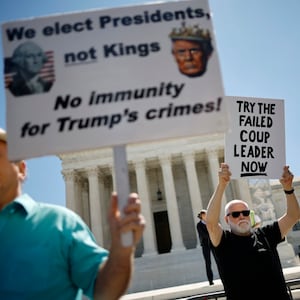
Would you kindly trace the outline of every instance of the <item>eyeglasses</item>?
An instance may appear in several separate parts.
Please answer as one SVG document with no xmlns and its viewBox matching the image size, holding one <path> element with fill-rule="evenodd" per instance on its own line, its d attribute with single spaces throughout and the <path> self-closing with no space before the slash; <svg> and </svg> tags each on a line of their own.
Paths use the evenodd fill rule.
<svg viewBox="0 0 300 300">
<path fill-rule="evenodd" d="M 240 215 L 241 214 L 245 217 L 250 215 L 250 210 L 245 210 L 241 211 L 234 211 L 230 213 L 227 214 L 227 216 L 231 216 L 230 215 L 234 218 L 238 218 Z"/>
</svg>

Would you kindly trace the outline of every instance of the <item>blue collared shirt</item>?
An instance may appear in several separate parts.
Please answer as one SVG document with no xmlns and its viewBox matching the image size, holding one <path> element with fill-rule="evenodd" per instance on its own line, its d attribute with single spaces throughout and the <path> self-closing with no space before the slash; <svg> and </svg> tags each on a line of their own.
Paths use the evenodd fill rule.
<svg viewBox="0 0 300 300">
<path fill-rule="evenodd" d="M 108 257 L 108 251 L 98 246 L 90 230 L 80 217 L 65 207 L 35 202 L 25 193 L 3 208 L 0 212 L 0 299 L 11 300 L 36 300 L 40 299 L 47 300 L 69 300 L 80 299 L 81 291 L 92 299 L 94 284 L 99 266 Z"/>
</svg>

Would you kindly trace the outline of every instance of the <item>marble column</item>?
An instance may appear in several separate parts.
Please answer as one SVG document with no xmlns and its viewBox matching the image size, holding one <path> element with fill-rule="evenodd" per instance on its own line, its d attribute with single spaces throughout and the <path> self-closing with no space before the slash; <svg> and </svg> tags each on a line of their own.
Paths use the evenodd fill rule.
<svg viewBox="0 0 300 300">
<path fill-rule="evenodd" d="M 220 166 L 218 154 L 218 150 L 216 149 L 207 149 L 207 153 L 209 166 L 209 170 L 213 185 L 213 187 L 215 190 L 217 186 L 219 181 L 218 178 L 218 172 L 220 168 Z"/>
<path fill-rule="evenodd" d="M 99 245 L 103 245 L 104 241 L 103 241 L 102 218 L 101 201 L 105 200 L 101 199 L 99 185 L 99 171 L 97 167 L 94 168 L 91 168 L 87 169 L 89 189 L 89 193 L 90 213 L 91 229 L 95 237 L 97 242 Z"/>
<path fill-rule="evenodd" d="M 115 170 L 114 166 L 111 166 L 110 169 L 111 174 L 112 178 L 113 187 L 113 191 L 117 191 L 116 180 Z"/>
<path fill-rule="evenodd" d="M 136 173 L 137 183 L 137 188 L 139 196 L 142 202 L 142 213 L 146 219 L 147 225 L 145 228 L 143 236 L 144 250 L 143 256 L 148 255 L 157 254 L 156 248 L 155 235 L 153 215 L 152 211 L 151 202 L 149 195 L 149 192 L 147 179 L 144 159 L 139 161 L 135 161 L 134 164 Z"/>
<path fill-rule="evenodd" d="M 86 180 L 84 179 L 83 178 L 81 183 L 82 193 L 82 201 L 83 215 L 83 219 L 88 226 L 91 227 L 90 216 L 90 208 L 88 190 L 88 184 Z"/>
<path fill-rule="evenodd" d="M 63 176 L 65 180 L 66 186 L 66 206 L 81 216 L 82 216 L 82 207 L 80 189 L 79 187 L 80 183 L 80 177 L 76 172 L 75 170 L 69 170 L 67 171 L 63 171 Z"/>
<path fill-rule="evenodd" d="M 203 207 L 203 203 L 202 201 L 200 189 L 195 164 L 195 160 L 194 153 L 183 153 L 183 158 L 185 166 L 187 177 L 189 192 L 191 201 L 192 211 L 194 218 L 195 227 L 199 220 L 197 217 L 198 214 Z M 200 242 L 198 241 L 199 246 L 200 246 Z"/>
<path fill-rule="evenodd" d="M 218 154 L 218 150 L 213 148 L 214 149 L 208 149 L 207 152 L 209 166 L 209 170 L 213 185 L 214 192 L 217 186 L 219 181 L 218 174 L 220 168 L 220 164 Z M 223 216 L 224 218 L 225 211 L 224 209 L 227 202 L 226 198 L 226 194 L 224 193 L 222 200 L 220 216 L 220 222 L 224 225 L 226 225 Z"/>
<path fill-rule="evenodd" d="M 83 213 L 83 209 L 82 192 L 82 179 L 80 175 L 79 174 L 75 174 L 75 178 L 74 176 L 75 182 L 75 199 L 74 197 L 75 203 L 75 212 L 79 215 L 80 215 L 83 220 L 84 218 Z"/>
<path fill-rule="evenodd" d="M 73 170 L 63 170 L 62 173 L 65 182 L 66 200 L 66 207 L 74 211 L 75 211 L 75 205 L 74 201 L 75 197 L 75 171 Z"/>
<path fill-rule="evenodd" d="M 171 161 L 169 157 L 160 157 L 159 159 L 161 164 L 163 176 L 163 181 L 165 192 L 167 208 L 169 222 L 172 242 L 172 251 L 181 250 L 185 249 L 183 242 L 181 227 L 181 221 L 180 223 L 179 213 L 176 194 L 173 176 L 172 172 L 172 168 Z"/>
</svg>

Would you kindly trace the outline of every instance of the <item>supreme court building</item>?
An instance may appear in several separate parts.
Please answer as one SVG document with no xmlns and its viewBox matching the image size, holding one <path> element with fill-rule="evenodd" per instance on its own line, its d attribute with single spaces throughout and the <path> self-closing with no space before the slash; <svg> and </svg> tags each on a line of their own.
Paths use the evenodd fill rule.
<svg viewBox="0 0 300 300">
<path fill-rule="evenodd" d="M 142 211 L 147 223 L 142 240 L 136 249 L 135 270 L 130 292 L 142 291 L 202 281 L 206 280 L 204 263 L 196 229 L 197 215 L 202 208 L 206 208 L 210 198 L 218 182 L 218 172 L 220 165 L 224 160 L 224 134 L 211 134 L 203 136 L 192 137 L 142 144 L 130 145 L 126 146 L 129 172 L 130 192 L 138 192 L 142 203 Z M 101 148 L 101 149 L 64 154 L 59 156 L 62 162 L 62 171 L 66 187 L 66 206 L 78 213 L 89 226 L 96 238 L 97 242 L 105 248 L 109 248 L 110 240 L 107 215 L 111 194 L 115 187 L 114 165 L 112 148 Z M 281 215 L 285 209 L 285 197 L 282 191 L 279 181 L 271 184 L 265 180 L 259 180 L 251 182 L 244 178 L 231 181 L 226 190 L 226 194 L 223 199 L 223 210 L 226 202 L 235 199 L 242 199 L 248 202 L 250 206 L 260 218 L 263 224 L 271 221 Z M 300 237 L 294 234 L 291 238 L 292 244 L 287 240 L 279 250 L 284 267 L 299 265 L 298 252 Z M 300 191 L 300 183 L 298 180 L 294 185 L 298 198 Z M 214 277 L 218 278 L 217 270 Z M 222 217 L 220 221 L 224 223 Z"/>
</svg>

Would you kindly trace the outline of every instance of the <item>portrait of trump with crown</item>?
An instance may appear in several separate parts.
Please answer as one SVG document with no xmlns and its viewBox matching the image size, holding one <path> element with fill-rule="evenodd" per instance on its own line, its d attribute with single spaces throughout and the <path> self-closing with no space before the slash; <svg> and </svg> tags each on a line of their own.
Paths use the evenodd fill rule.
<svg viewBox="0 0 300 300">
<path fill-rule="evenodd" d="M 181 28 L 178 29 L 174 28 L 169 35 L 172 42 L 172 53 L 175 60 L 179 69 L 180 73 L 189 77 L 198 77 L 203 75 L 206 71 L 208 61 L 213 51 L 213 47 L 211 43 L 211 37 L 209 31 L 202 29 L 197 25 L 192 26 L 188 27 L 183 23 Z"/>
</svg>

